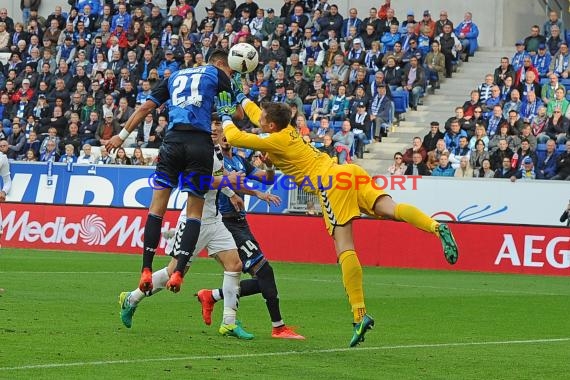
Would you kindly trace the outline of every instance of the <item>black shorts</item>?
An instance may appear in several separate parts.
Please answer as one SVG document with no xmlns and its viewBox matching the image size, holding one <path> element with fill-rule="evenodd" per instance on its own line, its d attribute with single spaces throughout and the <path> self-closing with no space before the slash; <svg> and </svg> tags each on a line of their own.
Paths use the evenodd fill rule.
<svg viewBox="0 0 570 380">
<path fill-rule="evenodd" d="M 240 259 L 242 262 L 242 271 L 246 273 L 250 272 L 252 268 L 257 268 L 253 271 L 255 272 L 261 267 L 256 264 L 262 264 L 266 261 L 258 243 L 252 233 L 245 217 L 223 217 L 222 219 L 224 224 L 232 235 L 237 246 Z M 255 273 L 250 273 L 254 275 Z"/>
<path fill-rule="evenodd" d="M 203 198 L 210 189 L 210 184 L 212 175 L 214 159 L 213 160 L 214 147 L 211 137 L 208 133 L 197 131 L 187 133 L 191 134 L 191 138 L 186 142 L 163 142 L 159 150 L 158 161 L 154 175 L 153 184 L 158 188 L 178 188 L 183 192 L 189 192 L 196 196 Z"/>
</svg>

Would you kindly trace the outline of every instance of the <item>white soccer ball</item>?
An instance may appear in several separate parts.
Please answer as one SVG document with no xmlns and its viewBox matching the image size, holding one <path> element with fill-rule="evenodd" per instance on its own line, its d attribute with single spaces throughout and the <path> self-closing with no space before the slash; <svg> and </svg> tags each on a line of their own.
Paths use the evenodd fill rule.
<svg viewBox="0 0 570 380">
<path fill-rule="evenodd" d="M 255 70 L 259 63 L 259 57 L 257 52 L 254 47 L 250 44 L 246 43 L 239 43 L 232 46 L 229 51 L 228 58 L 228 63 L 231 69 L 237 72 L 242 73 L 249 73 Z"/>
</svg>

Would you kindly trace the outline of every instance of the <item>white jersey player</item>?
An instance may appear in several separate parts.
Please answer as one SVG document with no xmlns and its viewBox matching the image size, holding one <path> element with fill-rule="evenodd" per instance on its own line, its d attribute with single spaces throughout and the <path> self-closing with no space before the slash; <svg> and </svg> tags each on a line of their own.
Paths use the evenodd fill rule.
<svg viewBox="0 0 570 380">
<path fill-rule="evenodd" d="M 242 265 L 233 237 L 224 225 L 217 211 L 216 199 L 218 191 L 217 189 L 223 177 L 223 158 L 218 147 L 214 155 L 214 179 L 211 190 L 206 194 L 204 206 L 202 213 L 201 225 L 199 238 L 194 251 L 191 255 L 193 257 L 199 254 L 206 247 L 210 256 L 216 258 L 224 268 L 224 275 L 222 287 L 224 295 L 224 303 L 223 320 L 219 330 L 221 335 L 232 336 L 242 339 L 252 339 L 253 335 L 246 332 L 241 326 L 236 323 L 236 316 L 238 304 L 239 287 Z M 181 232 L 187 219 L 184 207 L 179 217 L 174 241 L 167 246 L 166 253 L 173 257 L 168 266 L 152 274 L 153 289 L 151 295 L 165 288 L 170 276 L 176 267 L 176 255 L 183 254 L 184 250 L 180 245 Z M 122 292 L 119 297 L 119 302 L 121 306 L 121 320 L 126 327 L 130 328 L 132 324 L 132 318 L 139 302 L 147 296 L 137 288 L 130 292 Z M 212 137 L 215 143 L 222 137 L 221 128 L 221 123 L 214 122 L 212 126 Z M 223 188 L 224 194 L 240 202 L 241 198 L 228 188 Z M 226 177 L 234 185 L 237 177 L 235 173 Z M 228 303 L 225 298 L 229 298 Z"/>
<path fill-rule="evenodd" d="M 5 201 L 8 194 L 11 188 L 12 183 L 10 173 L 10 167 L 9 162 L 7 157 L 4 153 L 0 153 L 0 175 L 3 182 L 2 189 L 0 192 L 0 203 Z M 3 233 L 2 213 L 0 208 L 0 239 Z"/>
</svg>

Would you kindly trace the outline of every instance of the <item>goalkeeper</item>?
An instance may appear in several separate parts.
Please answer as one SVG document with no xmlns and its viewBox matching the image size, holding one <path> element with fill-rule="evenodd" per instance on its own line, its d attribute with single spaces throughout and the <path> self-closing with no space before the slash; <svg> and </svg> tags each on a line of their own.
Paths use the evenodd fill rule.
<svg viewBox="0 0 570 380">
<path fill-rule="evenodd" d="M 327 230 L 334 240 L 337 257 L 342 273 L 342 279 L 353 314 L 353 334 L 349 344 L 351 348 L 364 341 L 365 333 L 374 326 L 374 319 L 367 314 L 364 298 L 361 264 L 355 251 L 352 228 L 352 221 L 360 217 L 361 213 L 376 217 L 404 221 L 439 238 L 442 242 L 445 259 L 452 265 L 458 260 L 458 248 L 448 225 L 436 221 L 414 206 L 402 203 L 396 204 L 389 195 L 372 185 L 370 175 L 362 168 L 352 164 L 338 165 L 327 155 L 319 151 L 302 139 L 294 127 L 290 125 L 291 111 L 288 105 L 281 103 L 266 103 L 260 108 L 240 91 L 241 80 L 238 75 L 234 80 L 234 90 L 237 103 L 241 106 L 252 123 L 261 128 L 263 135 L 257 135 L 240 131 L 232 121 L 232 116 L 236 111 L 236 104 L 232 105 L 231 95 L 226 92 L 220 93 L 216 99 L 217 112 L 222 119 L 225 137 L 231 145 L 266 152 L 270 160 L 285 174 L 294 178 L 297 185 L 306 184 L 308 178 L 311 184 L 321 184 L 320 189 L 305 186 L 304 189 L 319 194 L 325 222 Z M 339 174 L 343 176 L 343 182 L 336 181 Z M 368 178 L 368 183 L 362 183 L 362 178 Z"/>
</svg>

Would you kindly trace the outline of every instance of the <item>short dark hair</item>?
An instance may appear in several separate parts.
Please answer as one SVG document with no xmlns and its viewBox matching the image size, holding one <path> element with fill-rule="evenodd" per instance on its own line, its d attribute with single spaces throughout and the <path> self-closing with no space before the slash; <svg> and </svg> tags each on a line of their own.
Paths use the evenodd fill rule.
<svg viewBox="0 0 570 380">
<path fill-rule="evenodd" d="M 287 127 L 291 120 L 292 114 L 290 106 L 284 103 L 275 103 L 269 102 L 267 103 L 263 103 L 262 106 L 263 109 L 266 113 L 267 120 L 276 124 L 278 129 L 281 130 Z"/>
<path fill-rule="evenodd" d="M 217 61 L 222 61 L 226 66 L 228 63 L 228 55 L 227 51 L 221 49 L 217 49 L 212 52 L 212 53 L 209 59 L 209 63 L 213 63 Z"/>
</svg>

